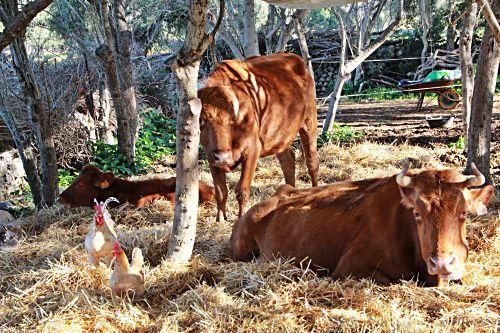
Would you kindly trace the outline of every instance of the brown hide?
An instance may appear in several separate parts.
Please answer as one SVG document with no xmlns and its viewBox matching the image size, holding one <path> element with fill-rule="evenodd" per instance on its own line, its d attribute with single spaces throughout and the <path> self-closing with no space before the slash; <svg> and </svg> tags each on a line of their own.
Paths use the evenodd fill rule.
<svg viewBox="0 0 500 333">
<path fill-rule="evenodd" d="M 277 155 L 284 173 L 286 183 L 295 186 L 295 159 L 293 151 L 290 147 L 293 140 L 300 134 L 306 161 L 312 185 L 316 187 L 319 165 L 316 148 L 317 115 L 314 97 L 314 83 L 302 59 L 297 55 L 281 53 L 267 56 L 249 58 L 245 61 L 233 60 L 223 61 L 208 78 L 206 86 L 197 92 L 203 104 L 200 120 L 201 124 L 200 139 L 209 162 L 215 186 L 218 209 L 217 220 L 222 213 L 226 219 L 226 204 L 228 192 L 225 173 L 231 171 L 241 164 L 242 170 L 240 180 L 236 188 L 236 192 L 239 205 L 239 216 L 248 209 L 250 188 L 255 171 L 258 157 L 262 156 Z"/>
<path fill-rule="evenodd" d="M 142 207 L 159 198 L 165 198 L 173 203 L 175 199 L 175 195 L 176 177 L 164 179 L 159 179 L 161 178 L 136 181 L 131 181 L 116 177 L 112 172 L 104 172 L 95 166 L 87 165 L 81 170 L 80 174 L 66 190 L 62 192 L 59 198 L 59 203 L 67 207 L 78 207 L 87 206 L 92 207 L 94 204 L 94 200 L 103 201 L 110 197 L 116 197 L 121 203 L 128 202 L 138 207 Z M 207 184 L 200 181 L 199 186 L 199 198 L 200 204 L 207 201 L 215 203 L 215 189 Z"/>
<path fill-rule="evenodd" d="M 439 285 L 443 279 L 454 280 L 461 278 L 468 252 L 465 231 L 465 216 L 468 211 L 474 212 L 468 201 L 475 200 L 486 206 L 494 192 L 491 185 L 478 190 L 467 190 L 459 183 L 465 177 L 454 170 L 427 170 L 411 176 L 414 181 L 412 189 L 398 186 L 395 176 L 391 177 L 339 183 L 311 189 L 298 190 L 286 185 L 281 187 L 272 197 L 254 206 L 234 224 L 230 242 L 233 259 L 250 260 L 259 254 L 266 258 L 278 256 L 293 258 L 298 263 L 306 258 L 310 259 L 316 270 L 320 267 L 327 269 L 333 277 L 372 278 L 382 284 L 394 283 L 402 279 L 418 279 L 426 285 Z M 469 191 L 476 191 L 472 194 L 463 195 Z"/>
</svg>

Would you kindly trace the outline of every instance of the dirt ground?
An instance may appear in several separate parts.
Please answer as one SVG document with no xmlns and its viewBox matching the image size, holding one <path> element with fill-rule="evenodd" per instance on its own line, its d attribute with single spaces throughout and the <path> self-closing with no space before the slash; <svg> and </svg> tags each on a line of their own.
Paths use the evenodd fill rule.
<svg viewBox="0 0 500 333">
<path fill-rule="evenodd" d="M 402 143 L 415 144 L 426 147 L 442 143 L 446 144 L 457 141 L 462 134 L 462 122 L 461 118 L 462 104 L 458 105 L 454 110 L 446 111 L 439 108 L 436 99 L 429 96 L 424 102 L 424 106 L 420 112 L 416 112 L 417 100 L 398 100 L 381 102 L 369 100 L 358 103 L 341 102 L 336 117 L 336 122 L 341 125 L 348 125 L 358 130 L 366 133 L 366 138 L 373 142 L 384 143 Z M 496 95 L 494 104 L 492 128 L 492 152 L 500 149 L 500 95 Z M 451 114 L 456 116 L 453 128 L 442 128 L 430 129 L 425 117 L 429 115 L 434 116 Z M 327 105 L 319 108 L 319 118 L 322 126 L 327 109 Z"/>
</svg>

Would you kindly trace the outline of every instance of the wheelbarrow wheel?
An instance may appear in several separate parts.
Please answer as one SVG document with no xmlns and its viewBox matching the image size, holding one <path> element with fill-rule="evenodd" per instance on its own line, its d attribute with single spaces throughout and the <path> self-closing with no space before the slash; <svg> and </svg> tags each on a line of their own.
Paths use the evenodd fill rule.
<svg viewBox="0 0 500 333">
<path fill-rule="evenodd" d="M 460 96 L 458 92 L 456 90 L 452 89 L 448 89 L 439 94 L 438 103 L 440 108 L 446 110 L 451 110 L 453 109 L 459 104 L 460 100 Z"/>
</svg>

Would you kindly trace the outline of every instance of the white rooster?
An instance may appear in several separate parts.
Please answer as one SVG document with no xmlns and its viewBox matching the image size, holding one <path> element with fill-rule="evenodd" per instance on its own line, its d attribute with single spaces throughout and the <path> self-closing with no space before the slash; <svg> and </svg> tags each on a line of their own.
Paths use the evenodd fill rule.
<svg viewBox="0 0 500 333">
<path fill-rule="evenodd" d="M 110 265 L 113 259 L 113 247 L 117 240 L 117 236 L 113 226 L 114 226 L 114 222 L 111 217 L 107 209 L 108 204 L 113 201 L 118 202 L 117 198 L 111 197 L 104 202 L 98 203 L 96 199 L 94 209 L 95 211 L 94 220 L 90 227 L 90 229 L 85 239 L 85 245 L 88 255 L 88 259 L 89 263 L 97 267 L 101 261 L 108 266 Z"/>
</svg>

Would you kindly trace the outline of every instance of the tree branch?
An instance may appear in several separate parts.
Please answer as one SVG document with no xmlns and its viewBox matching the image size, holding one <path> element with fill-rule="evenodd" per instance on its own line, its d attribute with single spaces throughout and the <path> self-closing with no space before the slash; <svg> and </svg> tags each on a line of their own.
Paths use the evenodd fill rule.
<svg viewBox="0 0 500 333">
<path fill-rule="evenodd" d="M 208 43 L 209 44 L 211 44 L 213 41 L 215 37 L 215 35 L 219 29 L 222 22 L 225 10 L 225 0 L 220 0 L 219 3 L 220 4 L 219 9 L 219 15 L 212 31 L 207 35 Z"/>
<path fill-rule="evenodd" d="M 477 4 L 481 7 L 481 11 L 483 15 L 488 23 L 491 29 L 496 40 L 496 41 L 500 43 L 500 26 L 498 21 L 489 4 L 486 0 L 476 0 Z"/>
<path fill-rule="evenodd" d="M 52 2 L 52 0 L 35 0 L 25 5 L 21 12 L 15 14 L 15 18 L 10 17 L 6 20 L 5 13 L 2 13 L 1 18 L 5 28 L 0 34 L 0 51 L 7 47 L 15 38 L 24 33 L 24 32 L 27 27 L 36 16 L 40 12 L 49 6 Z"/>
</svg>

